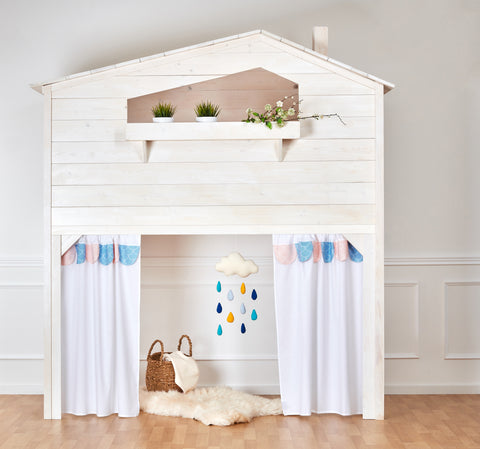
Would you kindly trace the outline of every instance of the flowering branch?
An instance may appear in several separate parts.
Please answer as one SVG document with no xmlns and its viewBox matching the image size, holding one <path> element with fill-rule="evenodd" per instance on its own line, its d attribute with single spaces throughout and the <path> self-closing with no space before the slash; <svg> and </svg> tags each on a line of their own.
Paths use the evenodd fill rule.
<svg viewBox="0 0 480 449">
<path fill-rule="evenodd" d="M 266 110 L 262 113 L 254 112 L 250 107 L 246 111 L 247 115 L 247 119 L 243 120 L 243 122 L 258 123 L 263 123 L 270 129 L 272 129 L 272 123 L 276 123 L 277 127 L 281 127 L 285 126 L 285 121 L 288 117 L 292 117 L 297 113 L 294 107 L 292 107 L 287 110 L 283 109 L 284 102 L 280 100 L 276 102 L 276 107 L 273 108 L 270 104 L 266 104 L 264 108 Z M 287 97 L 283 98 L 287 100 Z"/>
<path fill-rule="evenodd" d="M 308 119 L 312 118 L 316 120 L 322 119 L 325 118 L 337 117 L 340 122 L 345 126 L 346 126 L 346 124 L 342 118 L 338 113 L 334 113 L 332 114 L 316 114 L 309 116 L 302 117 L 300 116 L 297 117 L 298 120 Z"/>
<path fill-rule="evenodd" d="M 282 100 L 277 101 L 275 107 L 267 103 L 264 108 L 264 112 L 254 112 L 251 107 L 246 110 L 247 116 L 248 117 L 241 122 L 254 123 L 263 123 L 271 130 L 274 123 L 279 127 L 284 127 L 288 118 L 297 115 L 298 120 L 308 119 L 312 118 L 316 120 L 326 118 L 337 117 L 343 125 L 347 125 L 338 113 L 330 114 L 315 114 L 308 116 L 299 116 L 300 111 L 297 112 L 296 108 L 297 104 L 293 101 L 292 106 L 287 109 L 284 109 L 284 102 L 290 99 L 293 100 L 294 96 L 288 97 L 287 96 Z"/>
</svg>

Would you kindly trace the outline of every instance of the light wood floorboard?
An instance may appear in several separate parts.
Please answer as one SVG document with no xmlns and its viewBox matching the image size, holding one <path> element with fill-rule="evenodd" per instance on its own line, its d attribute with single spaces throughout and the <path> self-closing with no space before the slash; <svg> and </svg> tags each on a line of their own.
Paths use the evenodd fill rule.
<svg viewBox="0 0 480 449">
<path fill-rule="evenodd" d="M 79 417 L 65 414 L 61 421 L 43 420 L 43 396 L 3 395 L 0 399 L 0 449 L 44 449 L 48 448 L 69 449 L 185 449 L 189 448 L 230 449 L 308 449 L 312 448 L 329 449 L 461 449 L 480 448 L 480 395 L 410 395 L 386 396 L 386 421 L 363 421 L 360 416 L 342 417 L 335 415 L 314 415 L 310 417 L 294 417 L 272 416 L 257 418 L 248 424 L 239 424 L 225 428 L 210 426 L 188 419 L 155 416 L 142 413 L 138 418 L 124 419 L 114 416 L 99 418 L 93 416 Z"/>
</svg>

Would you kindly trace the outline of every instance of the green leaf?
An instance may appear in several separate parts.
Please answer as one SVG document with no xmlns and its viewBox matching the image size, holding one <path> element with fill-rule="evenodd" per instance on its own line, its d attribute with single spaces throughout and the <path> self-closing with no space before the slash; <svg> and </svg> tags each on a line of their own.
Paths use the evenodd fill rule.
<svg viewBox="0 0 480 449">
<path fill-rule="evenodd" d="M 266 121 L 265 123 L 268 128 L 271 129 L 272 129 L 272 125 L 270 121 Z"/>
</svg>

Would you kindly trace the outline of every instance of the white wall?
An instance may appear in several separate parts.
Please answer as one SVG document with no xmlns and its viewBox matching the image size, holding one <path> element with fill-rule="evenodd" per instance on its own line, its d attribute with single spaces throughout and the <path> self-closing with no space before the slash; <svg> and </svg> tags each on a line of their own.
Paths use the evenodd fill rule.
<svg viewBox="0 0 480 449">
<path fill-rule="evenodd" d="M 200 362 L 200 385 L 230 385 L 253 392 L 279 394 L 273 286 L 273 265 L 271 236 L 225 236 L 142 236 L 141 349 L 141 357 L 144 361 L 151 343 L 157 338 L 163 341 L 168 351 L 175 350 L 180 336 L 186 332 L 192 339 L 194 358 Z M 238 251 L 247 259 L 253 259 L 259 267 L 259 272 L 244 278 L 237 276 L 227 276 L 215 270 L 215 264 L 233 251 Z M 230 311 L 234 314 L 234 322 L 229 324 L 226 320 Z M 253 321 L 249 318 L 254 308 L 259 318 Z M 224 309 L 220 315 L 215 311 L 219 301 Z M 240 312 L 240 306 L 243 301 L 247 311 L 243 316 Z M 258 296 L 255 301 L 251 299 L 252 288 L 256 290 Z M 224 333 L 219 337 L 216 332 L 220 323 Z M 234 295 L 233 301 L 226 298 L 230 289 Z M 242 322 L 246 327 L 246 334 L 241 334 L 240 329 Z M 221 281 L 221 293 L 216 292 L 217 281 Z M 246 293 L 242 294 L 240 290 L 242 282 L 246 285 Z M 141 363 L 144 370 L 147 364 Z"/>
<path fill-rule="evenodd" d="M 141 2 L 88 1 L 76 4 L 49 0 L 42 2 L 3 2 L 0 31 L 1 79 L 4 87 L 0 104 L 0 218 L 0 373 L 0 391 L 40 391 L 42 373 L 41 364 L 42 301 L 41 294 L 42 220 L 42 96 L 29 89 L 28 84 L 261 27 L 304 45 L 310 45 L 312 25 L 330 26 L 330 56 L 395 83 L 398 87 L 386 97 L 386 152 L 385 156 L 386 214 L 386 262 L 403 265 L 386 267 L 387 351 L 404 354 L 417 350 L 420 359 L 387 360 L 386 384 L 396 391 L 424 391 L 443 385 L 451 389 L 478 388 L 480 376 L 479 360 L 444 360 L 445 328 L 449 329 L 446 345 L 450 352 L 462 352 L 469 357 L 480 352 L 473 342 L 478 335 L 471 321 L 463 325 L 463 317 L 478 313 L 480 270 L 480 209 L 478 205 L 480 153 L 478 149 L 480 108 L 480 31 L 480 6 L 477 0 L 402 1 L 369 0 L 345 1 L 305 0 L 272 3 L 247 0 L 240 2 L 182 0 L 170 3 L 148 0 Z M 404 333 L 418 322 L 418 338 Z M 396 325 L 388 325 L 390 312 Z"/>
</svg>

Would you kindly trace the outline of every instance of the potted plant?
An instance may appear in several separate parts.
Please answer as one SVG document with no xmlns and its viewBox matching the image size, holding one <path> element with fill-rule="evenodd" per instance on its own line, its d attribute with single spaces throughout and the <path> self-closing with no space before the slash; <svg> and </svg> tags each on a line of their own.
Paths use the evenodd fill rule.
<svg viewBox="0 0 480 449">
<path fill-rule="evenodd" d="M 153 118 L 153 122 L 161 123 L 172 122 L 174 121 L 173 115 L 174 115 L 176 109 L 177 108 L 170 103 L 166 102 L 159 102 L 158 104 L 152 107 L 152 112 L 154 116 Z"/>
<path fill-rule="evenodd" d="M 209 101 L 203 101 L 195 105 L 194 109 L 196 116 L 196 122 L 216 122 L 219 114 L 221 110 L 219 106 L 214 104 Z"/>
</svg>

